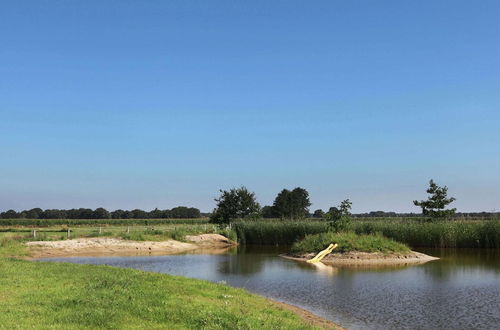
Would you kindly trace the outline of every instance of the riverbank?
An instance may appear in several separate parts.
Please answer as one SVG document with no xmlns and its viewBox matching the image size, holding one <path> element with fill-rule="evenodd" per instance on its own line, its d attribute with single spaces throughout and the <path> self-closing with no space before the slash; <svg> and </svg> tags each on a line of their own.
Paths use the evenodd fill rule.
<svg viewBox="0 0 500 330">
<path fill-rule="evenodd" d="M 6 328 L 33 328 L 70 329 L 96 328 L 179 329 L 238 329 L 337 329 L 336 325 L 313 315 L 305 311 L 299 312 L 297 308 L 274 302 L 241 289 L 232 288 L 227 285 L 169 275 L 105 266 L 83 265 L 64 263 L 35 262 L 16 259 L 0 258 L 0 311 L 0 324 Z"/>
<path fill-rule="evenodd" d="M 147 254 L 210 253 L 225 252 L 236 243 L 217 233 L 185 236 L 186 243 L 173 240 L 164 242 L 150 241 L 136 242 L 113 238 L 84 238 L 60 241 L 43 241 L 23 243 L 15 240 L 2 240 L 0 247 L 0 276 L 3 280 L 0 284 L 0 309 L 7 312 L 0 314 L 0 324 L 8 328 L 52 328 L 56 329 L 89 328 L 156 328 L 160 329 L 183 328 L 218 328 L 225 329 L 242 328 L 317 329 L 343 329 L 334 323 L 298 307 L 252 294 L 244 290 L 200 280 L 112 267 L 26 261 L 17 258 L 29 259 L 45 257 L 96 255 L 142 255 Z"/>
<path fill-rule="evenodd" d="M 26 243 L 29 249 L 29 256 L 33 258 L 63 257 L 66 256 L 119 256 L 142 255 L 159 255 L 183 253 L 200 249 L 203 249 L 205 253 L 212 251 L 214 253 L 225 251 L 228 247 L 235 246 L 236 243 L 221 235 L 217 234 L 202 234 L 198 235 L 189 235 L 185 236 L 184 242 L 171 239 L 163 241 L 140 241 L 126 240 L 119 238 L 105 237 L 85 238 L 81 238 L 69 240 L 49 241 L 31 241 Z"/>
</svg>

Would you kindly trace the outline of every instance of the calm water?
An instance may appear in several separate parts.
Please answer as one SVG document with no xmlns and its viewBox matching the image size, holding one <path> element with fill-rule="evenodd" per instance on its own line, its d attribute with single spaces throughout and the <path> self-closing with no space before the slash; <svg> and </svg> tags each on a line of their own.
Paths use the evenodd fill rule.
<svg viewBox="0 0 500 330">
<path fill-rule="evenodd" d="M 351 329 L 384 329 L 393 328 L 424 329 L 500 329 L 500 250 L 426 250 L 420 251 L 443 259 L 422 265 L 400 268 L 364 269 L 339 269 L 328 267 L 321 268 L 278 257 L 280 250 L 242 247 L 227 254 L 217 255 L 197 255 L 193 254 L 169 256 L 52 258 L 46 260 L 93 264 L 104 264 L 191 277 L 217 282 L 224 281 L 233 286 L 245 288 L 250 291 L 304 308 Z"/>
</svg>

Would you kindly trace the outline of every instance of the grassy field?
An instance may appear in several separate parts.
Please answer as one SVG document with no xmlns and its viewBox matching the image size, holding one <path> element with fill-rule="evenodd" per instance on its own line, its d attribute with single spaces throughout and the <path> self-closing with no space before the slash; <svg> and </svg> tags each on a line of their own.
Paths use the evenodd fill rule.
<svg viewBox="0 0 500 330">
<path fill-rule="evenodd" d="M 348 230 L 360 234 L 370 234 L 379 233 L 386 237 L 413 247 L 466 248 L 500 248 L 500 220 L 458 221 L 450 221 L 430 222 L 419 219 L 413 220 L 407 219 L 403 220 L 397 219 L 361 220 L 356 219 L 351 222 Z M 234 228 L 237 234 L 239 242 L 249 244 L 274 245 L 291 245 L 309 235 L 321 233 L 328 231 L 328 225 L 325 221 L 319 220 L 286 221 L 274 220 L 259 220 L 257 221 L 239 221 L 234 224 Z"/>
<path fill-rule="evenodd" d="M 103 266 L 34 262 L 12 259 L 0 258 L 0 329 L 26 329 L 30 328 L 45 329 L 230 329 L 309 329 L 313 328 L 294 313 L 280 308 L 264 298 L 248 293 L 247 291 L 209 282 L 141 271 Z"/>
<path fill-rule="evenodd" d="M 70 238 L 91 237 L 120 237 L 124 239 L 140 241 L 160 241 L 169 239 L 173 239 L 183 241 L 186 235 L 192 235 L 204 233 L 218 233 L 236 241 L 236 236 L 235 232 L 226 228 L 221 228 L 211 224 L 189 224 L 177 223 L 175 224 L 164 224 L 144 226 L 145 225 L 108 225 L 104 224 L 99 226 L 91 225 L 83 225 L 72 227 L 58 225 L 45 227 L 23 226 L 8 226 L 0 227 L 0 238 L 13 238 L 21 241 L 44 240 L 58 240 Z M 68 237 L 68 229 L 70 230 Z"/>
<path fill-rule="evenodd" d="M 330 232 L 324 233 L 308 235 L 302 240 L 295 243 L 292 247 L 292 253 L 301 253 L 318 252 L 324 249 L 333 242 L 337 243 L 338 245 L 334 252 L 349 252 L 353 251 L 362 252 L 401 253 L 409 252 L 411 250 L 405 245 L 384 237 L 378 234 L 368 235 L 358 235 L 352 232 L 342 233 L 337 233 Z"/>
</svg>

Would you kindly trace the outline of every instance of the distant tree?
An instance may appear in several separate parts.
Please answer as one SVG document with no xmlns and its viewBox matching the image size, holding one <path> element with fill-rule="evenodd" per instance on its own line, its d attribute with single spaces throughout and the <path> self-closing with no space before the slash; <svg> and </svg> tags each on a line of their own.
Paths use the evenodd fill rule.
<svg viewBox="0 0 500 330">
<path fill-rule="evenodd" d="M 155 209 L 149 212 L 148 217 L 149 218 L 155 219 L 164 218 L 165 212 L 157 208 L 155 208 Z"/>
<path fill-rule="evenodd" d="M 325 214 L 324 210 L 318 209 L 314 211 L 313 216 L 315 218 L 323 218 Z"/>
<path fill-rule="evenodd" d="M 130 217 L 136 219 L 146 219 L 148 218 L 148 214 L 146 211 L 139 209 L 135 209 L 129 212 L 130 216 Z"/>
<path fill-rule="evenodd" d="M 273 206 L 264 206 L 261 211 L 261 214 L 263 218 L 278 218 L 279 216 Z"/>
<path fill-rule="evenodd" d="M 273 206 L 275 210 L 279 217 L 283 218 L 294 219 L 298 219 L 306 217 L 308 215 L 309 209 L 308 209 L 311 204 L 309 200 L 309 196 L 308 191 L 302 188 L 298 187 L 291 191 L 287 189 L 283 189 L 277 196 L 274 201 Z"/>
<path fill-rule="evenodd" d="M 111 218 L 116 219 L 127 219 L 124 217 L 125 211 L 121 209 L 117 209 L 117 210 L 111 212 Z"/>
<path fill-rule="evenodd" d="M 260 206 L 257 202 L 254 193 L 249 191 L 243 186 L 239 188 L 233 188 L 228 191 L 220 190 L 220 197 L 215 199 L 216 203 L 216 207 L 213 212 L 210 218 L 210 222 L 215 223 L 229 223 L 233 220 L 238 219 L 242 219 L 252 217 L 257 217 L 260 213 Z"/>
<path fill-rule="evenodd" d="M 66 219 L 67 217 L 66 212 L 65 210 L 53 209 L 46 209 L 48 210 L 44 210 L 41 216 L 42 218 L 47 219 Z"/>
<path fill-rule="evenodd" d="M 417 202 L 417 200 L 413 201 L 414 205 L 422 207 L 422 214 L 429 217 L 434 220 L 451 218 L 456 212 L 456 208 L 445 210 L 446 207 L 451 203 L 456 200 L 454 197 L 447 198 L 448 189 L 446 186 L 442 187 L 439 186 L 431 179 L 429 183 L 429 187 L 426 192 L 430 195 L 426 201 L 422 200 Z"/>
<path fill-rule="evenodd" d="M 31 219 L 38 219 L 43 212 L 44 211 L 40 208 L 34 208 L 25 212 L 26 216 L 26 218 Z"/>
<path fill-rule="evenodd" d="M 191 207 L 180 206 L 178 207 L 172 208 L 169 212 L 169 217 L 174 218 L 199 218 L 201 217 L 201 213 L 199 209 Z"/>
<path fill-rule="evenodd" d="M 330 229 L 335 232 L 342 231 L 347 229 L 351 221 L 351 210 L 352 204 L 349 199 L 345 199 L 347 200 L 342 201 L 338 207 L 331 207 L 325 217 L 328 222 Z"/>
<path fill-rule="evenodd" d="M 93 211 L 92 216 L 93 219 L 108 219 L 111 217 L 109 212 L 106 209 L 102 208 L 98 208 Z"/>
<path fill-rule="evenodd" d="M 19 218 L 19 214 L 14 210 L 11 209 L 11 210 L 6 211 L 1 213 L 0 216 L 1 218 L 6 219 L 12 219 Z"/>
</svg>

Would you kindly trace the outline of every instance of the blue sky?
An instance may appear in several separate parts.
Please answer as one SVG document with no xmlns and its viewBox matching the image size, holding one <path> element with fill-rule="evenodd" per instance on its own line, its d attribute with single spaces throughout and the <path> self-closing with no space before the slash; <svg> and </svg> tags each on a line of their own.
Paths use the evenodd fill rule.
<svg viewBox="0 0 500 330">
<path fill-rule="evenodd" d="M 448 186 L 460 211 L 500 209 L 500 2 L 496 1 L 61 1 L 4 1 L 0 1 L 0 209 L 96 207 L 153 209 L 187 205 L 210 211 L 219 190 L 241 185 L 255 191 L 261 204 L 270 204 L 281 188 L 305 187 L 310 193 L 313 210 L 338 204 L 341 199 L 351 198 L 355 213 L 373 210 L 419 211 L 410 201 L 423 198 L 429 178 Z"/>
</svg>

